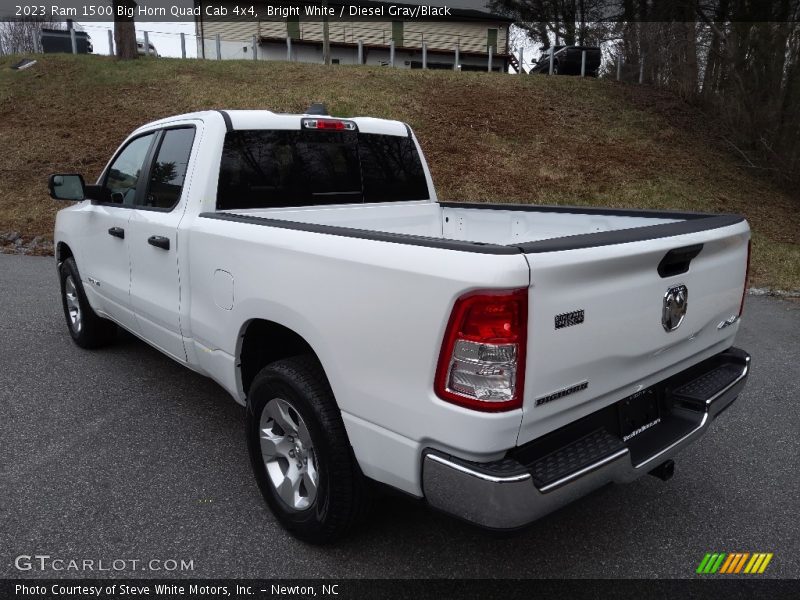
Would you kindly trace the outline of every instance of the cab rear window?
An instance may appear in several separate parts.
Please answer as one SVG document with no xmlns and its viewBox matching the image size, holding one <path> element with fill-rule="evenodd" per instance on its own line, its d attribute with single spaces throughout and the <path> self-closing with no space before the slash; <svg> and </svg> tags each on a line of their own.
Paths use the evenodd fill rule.
<svg viewBox="0 0 800 600">
<path fill-rule="evenodd" d="M 429 194 L 421 160 L 411 137 L 369 134 L 352 131 L 243 130 L 226 133 L 221 161 L 217 197 L 217 209 L 293 207 L 332 204 L 381 202 L 429 199 Z"/>
</svg>

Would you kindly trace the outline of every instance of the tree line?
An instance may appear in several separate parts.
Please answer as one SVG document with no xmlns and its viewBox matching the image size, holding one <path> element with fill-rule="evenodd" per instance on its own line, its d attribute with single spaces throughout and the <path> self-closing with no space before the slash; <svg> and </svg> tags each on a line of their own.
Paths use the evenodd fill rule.
<svg viewBox="0 0 800 600">
<path fill-rule="evenodd" d="M 553 45 L 583 45 L 602 46 L 607 74 L 616 76 L 616 61 L 622 59 L 624 78 L 638 80 L 641 66 L 644 82 L 669 88 L 686 100 L 718 115 L 725 128 L 725 139 L 741 158 L 745 167 L 765 171 L 770 175 L 789 183 L 800 183 L 800 0 L 675 0 L 668 2 L 653 0 L 492 0 L 493 9 L 514 18 L 530 39 L 544 50 Z"/>
</svg>

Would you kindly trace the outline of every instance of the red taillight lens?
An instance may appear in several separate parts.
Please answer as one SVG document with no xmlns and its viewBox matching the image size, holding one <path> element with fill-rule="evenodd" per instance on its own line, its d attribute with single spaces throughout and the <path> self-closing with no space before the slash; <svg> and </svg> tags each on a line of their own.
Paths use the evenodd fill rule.
<svg viewBox="0 0 800 600">
<path fill-rule="evenodd" d="M 336 130 L 345 130 L 345 123 L 341 121 L 317 120 L 317 129 Z"/>
<path fill-rule="evenodd" d="M 438 396 L 444 400 L 469 408 L 486 411 L 508 411 L 522 406 L 527 329 L 528 289 L 471 292 L 456 300 L 446 331 L 437 368 L 434 387 Z"/>
<path fill-rule="evenodd" d="M 745 300 L 749 287 L 749 274 L 750 270 L 751 254 L 752 240 L 748 240 L 747 257 L 747 261 L 745 277 L 740 305 L 739 314 L 740 319 L 743 313 Z"/>
</svg>

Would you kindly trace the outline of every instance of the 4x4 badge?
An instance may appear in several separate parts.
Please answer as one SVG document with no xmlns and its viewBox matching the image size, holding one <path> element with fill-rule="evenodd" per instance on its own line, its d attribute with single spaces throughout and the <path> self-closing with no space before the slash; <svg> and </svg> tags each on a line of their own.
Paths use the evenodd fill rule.
<svg viewBox="0 0 800 600">
<path fill-rule="evenodd" d="M 662 320 L 662 325 L 667 332 L 673 331 L 679 327 L 685 316 L 688 304 L 688 290 L 685 285 L 681 284 L 670 287 L 666 292 L 663 299 Z"/>
</svg>

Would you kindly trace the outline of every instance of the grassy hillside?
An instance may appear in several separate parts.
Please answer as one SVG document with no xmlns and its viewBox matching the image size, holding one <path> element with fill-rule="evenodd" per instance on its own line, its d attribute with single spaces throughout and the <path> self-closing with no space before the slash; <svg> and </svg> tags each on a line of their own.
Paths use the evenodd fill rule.
<svg viewBox="0 0 800 600">
<path fill-rule="evenodd" d="M 127 133 L 142 123 L 171 114 L 209 108 L 262 108 L 299 113 L 314 101 L 325 101 L 333 115 L 369 115 L 403 120 L 411 124 L 420 138 L 442 199 L 499 201 L 740 212 L 748 217 L 754 230 L 753 284 L 800 290 L 800 201 L 744 165 L 727 147 L 713 121 L 670 95 L 651 88 L 578 78 L 395 70 L 379 68 L 223 61 L 152 59 L 121 63 L 105 57 L 42 56 L 35 67 L 19 72 L 8 69 L 14 58 L 0 57 L 0 231 L 17 231 L 30 236 L 51 233 L 54 213 L 61 206 L 47 198 L 45 183 L 49 172 L 81 172 L 91 181 Z"/>
</svg>

